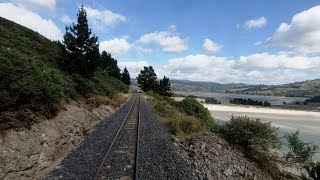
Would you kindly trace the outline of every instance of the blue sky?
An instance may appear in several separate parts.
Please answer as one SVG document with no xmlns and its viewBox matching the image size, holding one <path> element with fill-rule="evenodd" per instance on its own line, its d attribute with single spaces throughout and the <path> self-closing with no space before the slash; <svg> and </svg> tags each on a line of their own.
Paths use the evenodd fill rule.
<svg viewBox="0 0 320 180">
<path fill-rule="evenodd" d="M 53 40 L 62 39 L 65 26 L 75 22 L 78 9 L 82 3 L 86 8 L 91 29 L 99 38 L 101 51 L 105 50 L 113 55 L 118 61 L 121 68 L 127 66 L 132 77 L 135 77 L 143 66 L 153 65 L 159 77 L 166 75 L 173 79 L 184 79 L 200 81 L 214 81 L 222 83 L 239 82 L 254 84 L 278 84 L 320 78 L 319 70 L 320 64 L 320 21 L 320 2 L 315 0 L 247 0 L 243 1 L 203 0 L 199 1 L 191 0 L 165 0 L 159 1 L 137 0 L 128 1 L 118 0 L 106 0 L 102 1 L 92 0 L 83 1 L 47 0 L 0 0 L 0 16 L 7 18 L 32 29 Z"/>
</svg>

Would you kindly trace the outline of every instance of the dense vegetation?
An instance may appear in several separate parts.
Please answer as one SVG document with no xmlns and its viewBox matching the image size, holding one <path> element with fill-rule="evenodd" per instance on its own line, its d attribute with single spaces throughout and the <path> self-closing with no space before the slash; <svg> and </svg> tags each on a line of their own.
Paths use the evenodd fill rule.
<svg viewBox="0 0 320 180">
<path fill-rule="evenodd" d="M 304 103 L 304 104 L 313 103 L 320 103 L 320 96 L 315 96 L 310 98 L 305 100 Z"/>
<path fill-rule="evenodd" d="M 165 125 L 166 125 L 171 133 L 178 136 L 186 136 L 203 130 L 205 127 L 195 116 L 186 114 L 184 111 L 179 110 L 176 106 L 176 102 L 175 102 L 171 99 L 161 96 L 157 94 L 152 91 L 148 91 L 147 94 L 151 96 L 152 96 L 151 101 L 157 113 L 162 117 L 163 117 Z"/>
<path fill-rule="evenodd" d="M 161 79 L 159 83 L 157 80 L 157 76 L 152 66 L 148 66 L 150 67 L 144 67 L 144 69 L 140 71 L 140 73 L 137 78 L 137 80 L 139 88 L 145 92 L 150 91 L 157 93 L 162 96 L 166 96 L 169 97 L 173 95 L 172 91 L 171 90 L 171 84 L 169 78 L 168 78 L 164 76 L 162 80 Z"/>
<path fill-rule="evenodd" d="M 246 99 L 244 98 L 233 98 L 235 99 L 231 99 L 230 102 L 232 104 L 236 104 L 249 105 L 264 106 L 271 106 L 271 105 L 268 101 L 264 101 L 264 102 L 251 99 L 251 98 Z"/>
<path fill-rule="evenodd" d="M 205 103 L 210 104 L 220 104 L 222 103 L 214 98 L 206 98 L 205 101 Z"/>
<path fill-rule="evenodd" d="M 28 126 L 39 120 L 44 116 L 48 118 L 53 116 L 57 113 L 60 103 L 68 98 L 89 97 L 93 95 L 105 95 L 111 97 L 119 92 L 127 92 L 129 87 L 120 80 L 122 80 L 128 84 L 129 71 L 122 74 L 127 77 L 122 77 L 116 60 L 112 58 L 110 54 L 103 52 L 100 56 L 98 42 L 98 37 L 91 35 L 91 30 L 89 29 L 85 11 L 82 6 L 78 13 L 78 21 L 72 26 L 68 26 L 63 43 L 50 41 L 36 32 L 0 17 L 0 91 L 0 130 L 16 127 Z"/>
</svg>

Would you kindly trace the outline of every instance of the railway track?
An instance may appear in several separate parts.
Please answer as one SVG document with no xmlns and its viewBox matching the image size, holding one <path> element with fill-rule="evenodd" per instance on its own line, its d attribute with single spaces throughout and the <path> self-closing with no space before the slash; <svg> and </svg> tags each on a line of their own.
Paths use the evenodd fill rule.
<svg viewBox="0 0 320 180">
<path fill-rule="evenodd" d="M 140 116 L 140 94 L 134 94 L 135 98 L 130 108 L 119 129 L 103 159 L 93 180 L 110 179 L 133 179 L 137 180 L 139 175 L 138 174 L 139 160 L 138 156 L 139 152 L 139 138 Z"/>
</svg>

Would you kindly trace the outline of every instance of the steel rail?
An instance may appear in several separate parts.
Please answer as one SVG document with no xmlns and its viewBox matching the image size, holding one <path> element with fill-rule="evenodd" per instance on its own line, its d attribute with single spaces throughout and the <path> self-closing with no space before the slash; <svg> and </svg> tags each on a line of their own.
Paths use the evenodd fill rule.
<svg viewBox="0 0 320 180">
<path fill-rule="evenodd" d="M 140 94 L 138 95 L 139 99 L 138 115 L 137 135 L 136 146 L 135 162 L 134 180 L 138 180 L 139 178 L 138 174 L 139 168 L 138 170 L 139 164 L 139 144 L 140 134 L 139 136 L 140 128 L 140 110 L 141 102 L 140 104 L 141 100 L 140 102 L 141 97 L 140 99 Z"/>
<path fill-rule="evenodd" d="M 135 98 L 135 99 L 130 108 L 120 127 L 113 140 L 110 146 L 101 163 L 93 179 L 93 180 L 97 180 L 99 178 L 100 172 L 105 163 L 106 160 L 113 147 L 114 143 L 116 142 L 117 138 L 121 131 L 131 111 L 134 105 L 135 104 L 137 99 L 137 94 Z M 139 99 L 140 101 L 140 95 L 138 95 Z M 140 107 L 140 104 L 139 105 Z M 139 111 L 140 113 L 140 110 Z"/>
</svg>

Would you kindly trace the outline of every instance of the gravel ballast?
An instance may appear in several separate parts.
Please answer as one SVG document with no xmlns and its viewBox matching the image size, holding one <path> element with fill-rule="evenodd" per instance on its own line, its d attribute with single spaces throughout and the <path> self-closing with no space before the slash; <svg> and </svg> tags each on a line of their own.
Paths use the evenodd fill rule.
<svg viewBox="0 0 320 180">
<path fill-rule="evenodd" d="M 141 94 L 140 115 L 140 131 L 139 164 L 139 179 L 195 179 L 190 172 L 191 172 L 187 163 L 179 154 L 177 148 L 173 143 L 172 138 L 167 129 L 158 119 L 151 106 Z M 121 109 L 108 119 L 104 120 L 96 126 L 94 131 L 89 136 L 79 147 L 68 155 L 56 169 L 51 172 L 47 179 L 91 179 L 94 177 L 97 170 L 117 131 L 121 124 L 134 100 L 134 95 Z"/>
<path fill-rule="evenodd" d="M 76 150 L 72 151 L 60 164 L 56 169 L 52 171 L 46 179 L 92 179 L 94 176 L 106 152 L 119 128 L 129 109 L 132 104 L 134 97 L 132 97 L 122 108 L 109 118 L 104 120 L 96 126 L 94 131 L 90 134 L 88 138 L 83 141 Z"/>
<path fill-rule="evenodd" d="M 144 179 L 195 179 L 190 172 L 191 172 L 185 160 L 179 155 L 176 147 L 171 139 L 171 135 L 169 133 L 167 129 L 158 119 L 151 106 L 143 96 L 141 99 L 141 110 L 140 129 L 141 127 L 140 136 L 139 169 L 139 178 Z"/>
</svg>

